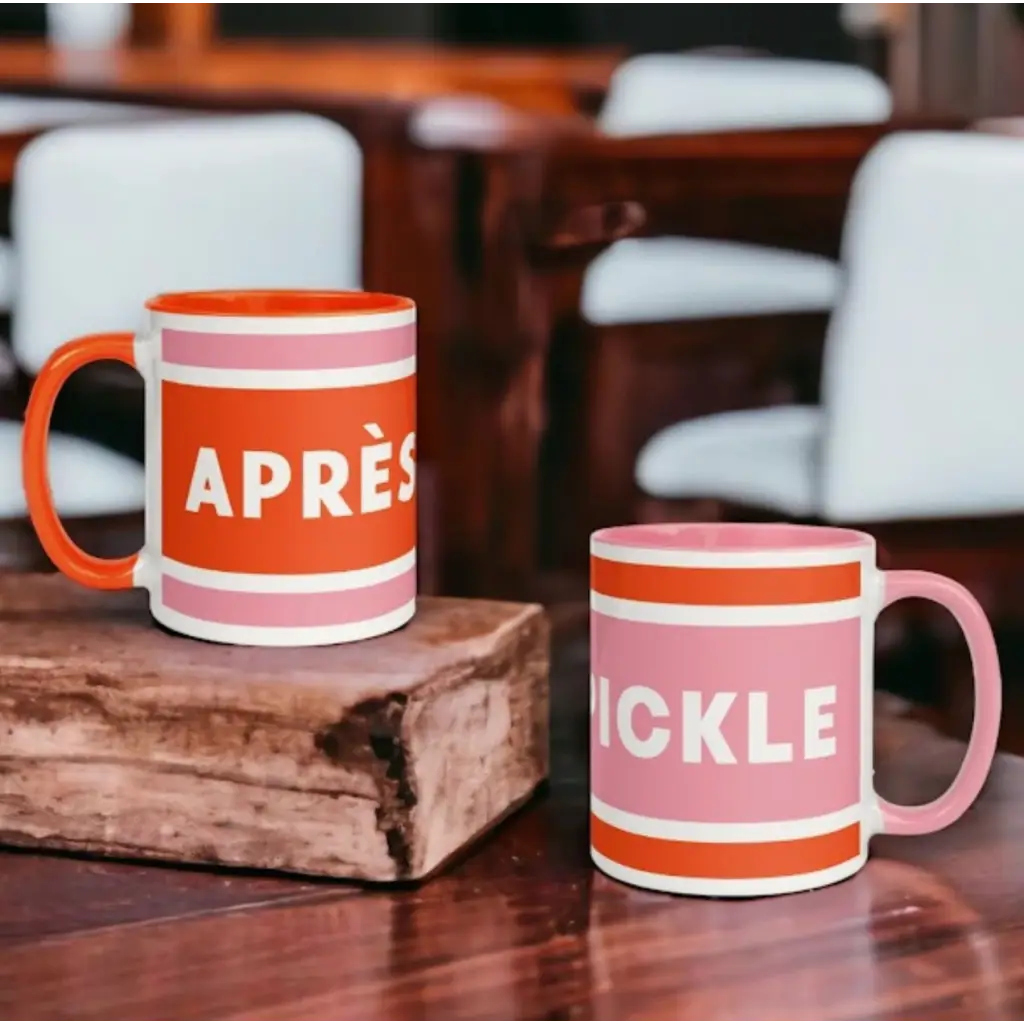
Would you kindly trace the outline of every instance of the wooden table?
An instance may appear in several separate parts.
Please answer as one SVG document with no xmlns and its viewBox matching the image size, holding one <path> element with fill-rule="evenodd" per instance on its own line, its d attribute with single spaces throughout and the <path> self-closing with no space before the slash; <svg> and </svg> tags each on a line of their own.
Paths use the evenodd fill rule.
<svg viewBox="0 0 1024 1024">
<path fill-rule="evenodd" d="M 358 95 L 399 100 L 421 100 L 432 96 L 469 93 L 489 96 L 518 109 L 559 114 L 574 112 L 578 95 L 601 94 L 623 54 L 617 50 L 566 52 L 481 50 L 363 42 L 358 44 L 221 42 L 207 49 L 185 54 L 161 49 L 129 49 L 96 55 L 60 53 L 37 42 L 5 42 L 0 45 L 0 90 L 41 88 L 73 95 L 122 96 L 126 94 L 207 98 L 219 94 L 226 102 L 260 95 L 314 104 Z"/>
<path fill-rule="evenodd" d="M 1002 755 L 983 797 L 965 819 L 942 834 L 920 839 L 878 839 L 868 868 L 849 882 L 811 894 L 756 901 L 686 900 L 619 886 L 590 868 L 587 851 L 586 718 L 586 649 L 561 649 L 555 677 L 554 772 L 550 789 L 450 872 L 411 891 L 373 890 L 287 879 L 9 853 L 0 855 L 0 1013 L 6 1019 L 734 1019 L 1019 1019 L 1024 1005 L 1024 894 L 1020 866 L 1024 845 L 1024 760 Z M 880 717 L 878 778 L 885 795 L 908 802 L 931 798 L 951 779 L 963 749 L 886 705 Z"/>
</svg>

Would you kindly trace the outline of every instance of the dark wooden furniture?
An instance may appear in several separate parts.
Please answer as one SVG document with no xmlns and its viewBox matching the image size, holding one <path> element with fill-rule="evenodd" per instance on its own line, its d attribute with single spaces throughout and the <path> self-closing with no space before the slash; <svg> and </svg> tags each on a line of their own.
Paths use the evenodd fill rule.
<svg viewBox="0 0 1024 1024">
<path fill-rule="evenodd" d="M 176 36 L 155 11 L 155 28 L 141 33 L 150 44 L 97 55 L 70 55 L 47 49 L 38 42 L 0 42 L 0 90 L 11 89 L 116 95 L 145 94 L 152 96 L 233 100 L 256 97 L 313 106 L 353 97 L 418 101 L 438 95 L 467 94 L 490 96 L 516 109 L 549 114 L 573 113 L 575 89 L 603 89 L 623 54 L 619 48 L 574 52 L 458 48 L 396 44 L 244 41 L 201 44 L 202 32 L 182 29 L 181 36 L 201 40 L 182 49 L 164 42 Z M 201 6 L 145 4 L 153 8 Z"/>
<path fill-rule="evenodd" d="M 878 838 L 865 871 L 846 883 L 808 894 L 751 901 L 685 899 L 642 892 L 613 883 L 590 868 L 587 849 L 586 650 L 577 645 L 557 653 L 550 789 L 456 866 L 414 891 L 370 890 L 270 876 L 210 872 L 12 853 L 0 857 L 0 1014 L 9 1019 L 515 1019 L 640 1020 L 1019 1019 L 1024 1008 L 1024 912 L 1019 865 L 1024 843 L 1024 761 L 1001 754 L 987 789 L 967 817 L 941 834 L 918 839 Z M 877 707 L 878 785 L 887 797 L 913 803 L 934 797 L 950 782 L 962 755 L 960 743 L 944 739 L 887 702 Z M 17 656 L 0 651 L 0 668 Z"/>
<path fill-rule="evenodd" d="M 0 194 L 7 198 L 6 194 L 13 176 L 14 166 L 18 154 L 24 146 L 37 133 L 32 131 L 0 132 Z M 3 212 L 3 219 L 0 223 L 6 228 L 7 210 L 7 205 L 5 201 Z"/>
<path fill-rule="evenodd" d="M 1019 4 L 938 4 L 920 3 L 884 5 L 891 13 L 886 19 L 890 40 L 889 74 L 897 110 L 947 114 L 954 113 L 967 117 L 1013 116 L 1024 113 L 1024 73 L 1021 66 L 1024 55 L 1024 20 Z"/>
<path fill-rule="evenodd" d="M 216 14 L 215 5 L 206 3 L 134 3 L 132 7 L 132 17 L 129 37 L 132 45 L 158 47 L 183 55 L 195 53 L 208 47 L 214 38 Z"/>
<path fill-rule="evenodd" d="M 582 268 L 611 240 L 628 235 L 686 235 L 752 242 L 836 257 L 851 179 L 862 158 L 883 135 L 896 130 L 964 127 L 959 119 L 896 121 L 882 125 L 629 139 L 578 136 L 518 153 L 491 153 L 483 157 L 486 176 L 483 317 L 489 318 L 486 336 L 498 354 L 520 353 L 514 394 L 501 405 L 501 415 L 517 421 L 506 432 L 505 455 L 492 463 L 506 493 L 523 495 L 510 528 L 516 535 L 501 548 L 518 561 L 501 567 L 500 576 L 513 579 L 537 564 L 537 520 L 517 513 L 520 507 L 540 507 L 542 520 L 554 525 L 546 560 L 564 569 L 584 566 L 589 529 L 635 516 L 633 466 L 640 447 L 660 426 L 715 410 L 815 398 L 825 318 L 821 313 L 584 330 L 577 314 Z"/>
</svg>

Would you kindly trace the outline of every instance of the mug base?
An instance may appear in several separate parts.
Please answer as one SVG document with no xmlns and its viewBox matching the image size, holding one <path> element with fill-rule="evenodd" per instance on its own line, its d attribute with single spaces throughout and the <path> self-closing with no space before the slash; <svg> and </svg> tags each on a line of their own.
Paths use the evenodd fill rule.
<svg viewBox="0 0 1024 1024">
<path fill-rule="evenodd" d="M 396 631 L 409 623 L 415 615 L 416 603 L 415 599 L 404 605 L 379 617 L 360 622 L 334 625 L 290 627 L 276 626 L 252 626 L 209 622 L 191 617 L 154 603 L 151 607 L 151 615 L 157 624 L 172 633 L 191 639 L 234 646 L 255 647 L 299 647 L 332 646 L 375 638 Z"/>
<path fill-rule="evenodd" d="M 616 881 L 641 889 L 682 896 L 728 898 L 754 898 L 810 891 L 836 884 L 854 876 L 867 862 L 867 852 L 838 865 L 819 871 L 802 875 L 752 879 L 710 879 L 667 876 L 649 873 L 617 864 L 591 847 L 591 857 L 594 865 L 604 874 Z"/>
</svg>

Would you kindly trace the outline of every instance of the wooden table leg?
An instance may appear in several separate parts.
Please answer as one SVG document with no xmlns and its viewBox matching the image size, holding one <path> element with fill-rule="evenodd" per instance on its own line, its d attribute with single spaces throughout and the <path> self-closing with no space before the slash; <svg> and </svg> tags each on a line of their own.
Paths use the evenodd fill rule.
<svg viewBox="0 0 1024 1024">
<path fill-rule="evenodd" d="M 470 327 L 461 347 L 457 377 L 465 399 L 456 418 L 461 424 L 458 436 L 448 442 L 466 446 L 459 502 L 466 501 L 468 535 L 460 546 L 465 574 L 460 574 L 472 593 L 492 597 L 531 599 L 539 572 L 538 543 L 540 448 L 546 421 L 546 372 L 551 329 L 549 297 L 542 281 L 532 275 L 527 255 L 529 225 L 523 220 L 517 199 L 529 184 L 530 161 L 495 158 L 484 161 L 479 189 L 477 263 L 465 285 L 471 311 Z"/>
</svg>

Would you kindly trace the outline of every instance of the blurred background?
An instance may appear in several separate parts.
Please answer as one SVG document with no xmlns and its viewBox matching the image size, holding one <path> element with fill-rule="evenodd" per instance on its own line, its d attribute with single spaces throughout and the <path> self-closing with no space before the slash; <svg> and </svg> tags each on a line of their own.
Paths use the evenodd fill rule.
<svg viewBox="0 0 1024 1024">
<path fill-rule="evenodd" d="M 20 420 L 34 375 L 57 345 L 84 332 L 139 327 L 142 300 L 160 290 L 230 287 L 358 287 L 412 296 L 419 308 L 420 587 L 424 591 L 545 601 L 558 631 L 586 628 L 588 533 L 599 526 L 643 520 L 779 519 L 859 525 L 878 535 L 884 565 L 934 569 L 970 585 L 998 624 L 1010 707 L 1003 745 L 1024 751 L 1024 703 L 1016 703 L 1024 587 L 1024 348 L 1019 339 L 1024 183 L 1024 20 L 1015 4 L 127 4 L 0 4 L 0 563 L 8 572 L 48 568 L 27 521 L 20 483 Z M 126 367 L 99 365 L 75 375 L 55 414 L 52 485 L 73 536 L 96 554 L 128 553 L 142 538 L 142 382 Z M 908 601 L 884 613 L 879 629 L 880 685 L 922 702 L 951 733 L 969 730 L 972 704 L 967 651 L 947 615 Z"/>
</svg>

